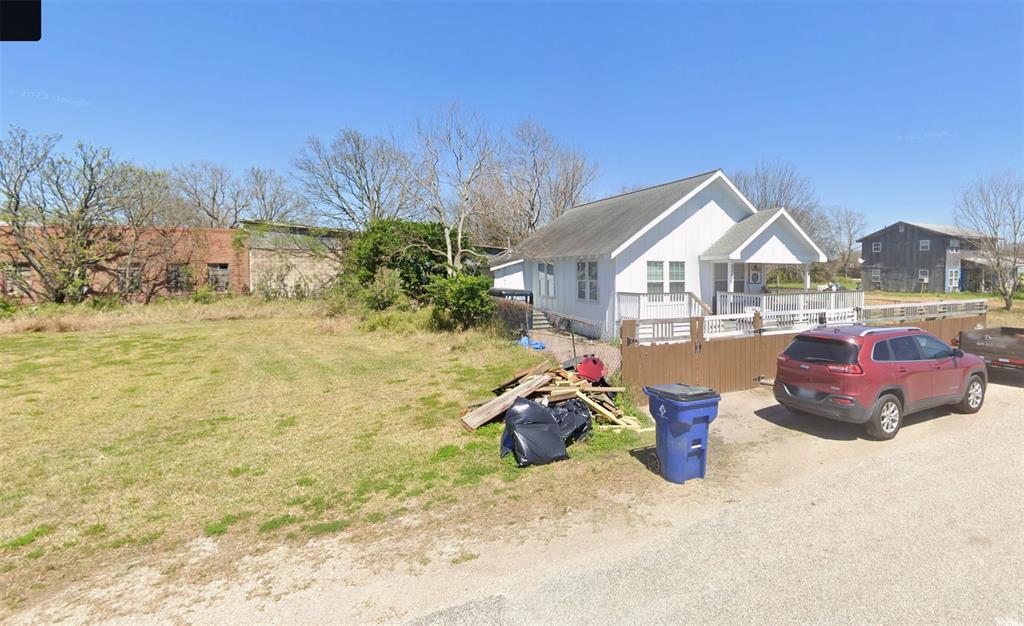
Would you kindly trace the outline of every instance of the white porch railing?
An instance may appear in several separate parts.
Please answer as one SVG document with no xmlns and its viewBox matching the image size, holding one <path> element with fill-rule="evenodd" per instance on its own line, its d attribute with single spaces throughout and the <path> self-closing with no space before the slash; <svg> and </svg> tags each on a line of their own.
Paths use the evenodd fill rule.
<svg viewBox="0 0 1024 626">
<path fill-rule="evenodd" d="M 723 315 L 749 313 L 755 308 L 763 312 L 798 312 L 816 310 L 850 309 L 864 307 L 864 291 L 813 291 L 766 293 L 747 293 L 718 291 L 716 295 L 717 313 Z"/>
<path fill-rule="evenodd" d="M 962 317 L 984 314 L 987 310 L 987 301 L 983 299 L 875 305 L 858 308 L 830 309 L 814 309 L 802 311 L 760 312 L 760 329 L 754 312 L 748 313 L 704 316 L 704 339 L 710 339 L 749 335 L 757 332 L 768 334 L 800 331 L 823 324 L 912 322 L 918 320 Z M 637 339 L 643 343 L 676 342 L 691 340 L 690 318 L 682 319 L 641 319 L 637 321 Z"/>
<path fill-rule="evenodd" d="M 629 319 L 645 320 L 666 319 L 681 319 L 709 314 L 711 310 L 693 294 L 688 292 L 659 294 L 616 292 L 618 320 Z"/>
</svg>

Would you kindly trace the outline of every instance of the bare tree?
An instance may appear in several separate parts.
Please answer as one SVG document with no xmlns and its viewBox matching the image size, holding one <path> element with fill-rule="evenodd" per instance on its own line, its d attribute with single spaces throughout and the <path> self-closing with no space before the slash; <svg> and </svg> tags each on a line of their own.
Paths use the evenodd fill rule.
<svg viewBox="0 0 1024 626">
<path fill-rule="evenodd" d="M 762 161 L 757 163 L 752 171 L 738 171 L 730 178 L 736 185 L 759 210 L 784 207 L 815 242 L 825 241 L 828 221 L 822 211 L 813 186 L 809 179 L 799 173 L 792 164 L 774 161 Z"/>
<path fill-rule="evenodd" d="M 1021 288 L 1018 269 L 1024 262 L 1024 180 L 1019 173 L 1008 172 L 979 178 L 961 189 L 956 206 L 956 220 L 960 226 L 979 232 L 982 236 L 979 240 L 979 254 L 993 273 L 996 290 L 1003 299 L 1006 310 L 1012 310 L 1014 294 Z"/>
<path fill-rule="evenodd" d="M 33 297 L 58 302 L 80 302 L 89 292 L 89 272 L 108 257 L 114 248 L 108 227 L 113 221 L 116 190 L 115 164 L 108 150 L 79 143 L 69 156 L 53 152 L 57 138 L 52 136 L 33 137 L 21 129 L 11 128 L 6 140 L 0 141 L 0 184 L 4 197 L 2 221 L 6 222 L 2 251 L 10 263 L 27 263 L 36 279 L 18 286 Z"/>
<path fill-rule="evenodd" d="M 124 164 L 119 167 L 117 174 L 119 178 L 116 212 L 117 227 L 110 230 L 117 235 L 117 251 L 105 263 L 107 272 L 116 280 L 118 293 L 126 300 L 137 296 L 147 303 L 163 289 L 171 287 L 170 267 L 185 265 L 190 261 L 195 242 L 192 232 L 186 227 L 191 217 L 175 190 L 170 176 L 165 172 Z"/>
<path fill-rule="evenodd" d="M 172 179 L 178 191 L 194 212 L 193 226 L 231 228 L 237 226 L 241 216 L 247 207 L 247 198 L 244 190 L 229 169 L 206 161 L 174 166 Z"/>
<path fill-rule="evenodd" d="M 580 202 L 583 195 L 596 176 L 596 167 L 578 153 L 558 146 L 548 131 L 528 120 L 516 128 L 508 142 L 500 144 L 497 175 L 485 178 L 476 188 L 480 206 L 474 218 L 473 228 L 478 238 L 493 243 L 517 243 Z"/>
<path fill-rule="evenodd" d="M 328 146 L 316 137 L 309 138 L 295 163 L 305 196 L 321 217 L 335 225 L 361 229 L 374 220 L 401 217 L 412 217 L 417 207 L 411 188 L 410 156 L 400 149 L 394 140 L 367 136 L 355 130 L 343 129 Z"/>
<path fill-rule="evenodd" d="M 844 277 L 848 277 L 848 272 L 854 261 L 858 256 L 856 246 L 857 241 L 865 231 L 867 227 L 865 215 L 846 207 L 833 207 L 824 212 L 827 216 L 826 229 L 827 229 L 826 250 L 829 258 L 833 264 L 833 271 L 841 268 Z"/>
<path fill-rule="evenodd" d="M 445 249 L 436 251 L 445 259 L 449 274 L 454 274 L 462 270 L 466 257 L 473 253 L 465 244 L 467 227 L 480 207 L 478 186 L 497 173 L 496 155 L 497 146 L 479 115 L 464 113 L 457 104 L 451 104 L 443 109 L 428 122 L 418 121 L 417 130 L 419 149 L 414 172 L 415 194 L 425 207 L 429 216 L 443 226 Z"/>
<path fill-rule="evenodd" d="M 287 180 L 270 169 L 251 167 L 245 172 L 244 185 L 247 201 L 246 217 L 253 220 L 281 223 L 303 222 L 307 206 L 304 200 L 289 187 Z"/>
</svg>

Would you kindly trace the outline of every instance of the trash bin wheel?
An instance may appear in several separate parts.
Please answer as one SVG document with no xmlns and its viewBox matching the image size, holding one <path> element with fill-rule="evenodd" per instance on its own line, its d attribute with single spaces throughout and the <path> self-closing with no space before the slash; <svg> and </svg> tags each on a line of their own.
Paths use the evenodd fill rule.
<svg viewBox="0 0 1024 626">
<path fill-rule="evenodd" d="M 649 463 L 651 471 L 657 475 L 661 475 L 661 470 L 660 461 L 656 453 L 651 455 L 650 465 Z"/>
</svg>

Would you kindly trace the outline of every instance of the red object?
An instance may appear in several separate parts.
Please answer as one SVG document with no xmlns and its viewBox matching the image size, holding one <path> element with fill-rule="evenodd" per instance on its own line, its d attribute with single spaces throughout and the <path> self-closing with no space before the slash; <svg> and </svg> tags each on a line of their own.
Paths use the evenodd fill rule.
<svg viewBox="0 0 1024 626">
<path fill-rule="evenodd" d="M 600 381 L 607 373 L 607 368 L 603 361 L 593 355 L 586 355 L 576 367 L 577 373 L 582 377 L 593 383 Z"/>
<path fill-rule="evenodd" d="M 893 395 L 900 401 L 900 416 L 926 409 L 965 401 L 969 379 L 974 375 L 980 376 L 983 384 L 987 381 L 984 360 L 951 347 L 929 333 L 914 328 L 875 328 L 858 325 L 819 328 L 799 334 L 777 361 L 774 395 L 781 404 L 816 415 L 847 422 L 864 423 L 872 421 L 882 395 Z"/>
</svg>

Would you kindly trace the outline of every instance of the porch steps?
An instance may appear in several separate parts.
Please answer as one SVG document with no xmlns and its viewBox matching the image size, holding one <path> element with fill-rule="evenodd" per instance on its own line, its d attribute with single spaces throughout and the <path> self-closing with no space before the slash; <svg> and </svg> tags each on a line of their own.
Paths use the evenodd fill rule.
<svg viewBox="0 0 1024 626">
<path fill-rule="evenodd" d="M 541 311 L 535 308 L 532 313 L 533 319 L 533 323 L 532 328 L 535 330 L 541 330 L 550 329 L 551 326 L 545 314 Z"/>
</svg>

